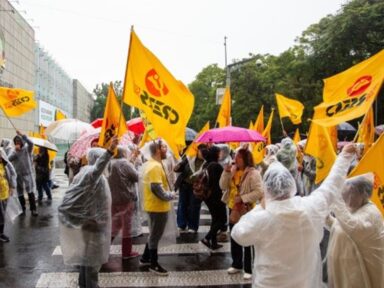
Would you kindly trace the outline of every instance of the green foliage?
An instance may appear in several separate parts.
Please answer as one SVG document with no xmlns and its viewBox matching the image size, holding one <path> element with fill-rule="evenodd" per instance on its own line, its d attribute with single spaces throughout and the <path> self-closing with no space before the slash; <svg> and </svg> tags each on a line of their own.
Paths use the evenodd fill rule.
<svg viewBox="0 0 384 288">
<path fill-rule="evenodd" d="M 233 102 L 232 109 L 232 123 L 236 126 L 248 127 L 250 120 L 255 120 L 261 106 L 264 105 L 265 124 L 268 119 L 271 108 L 276 106 L 274 93 L 280 93 L 290 98 L 297 99 L 303 103 L 305 107 L 303 118 L 303 123 L 299 126 L 302 133 L 307 131 L 309 124 L 306 119 L 313 117 L 313 107 L 319 104 L 322 100 L 323 79 L 329 77 L 346 69 L 371 56 L 384 48 L 384 1 L 353 0 L 344 5 L 337 14 L 326 16 L 317 23 L 310 26 L 296 40 L 296 45 L 277 56 L 267 55 L 256 55 L 250 54 L 249 58 L 236 61 L 243 63 L 239 65 L 231 65 L 231 94 Z M 219 87 L 224 87 L 225 71 L 215 64 L 205 67 L 190 85 L 190 89 L 195 96 L 195 109 L 189 125 L 198 131 L 208 120 L 214 125 L 219 107 L 215 105 L 215 90 Z M 278 114 L 276 108 L 272 132 L 272 136 L 275 140 L 283 135 Z M 293 132 L 295 128 L 288 119 L 282 119 L 286 131 Z M 383 100 L 379 99 L 379 111 L 383 111 Z M 379 115 L 378 123 L 383 123 L 383 115 Z M 260 59 L 262 64 L 256 65 L 256 59 Z"/>
<path fill-rule="evenodd" d="M 94 105 L 92 110 L 91 111 L 91 122 L 98 118 L 103 118 L 106 101 L 108 93 L 109 85 L 108 83 L 100 83 L 102 84 L 97 84 L 93 91 L 93 92 L 96 96 L 95 104 Z M 114 89 L 119 102 L 121 101 L 122 93 L 123 92 L 122 81 L 114 81 L 113 84 Z M 131 112 L 130 107 L 125 104 L 123 104 L 123 113 L 126 120 L 139 116 L 137 111 L 131 115 Z"/>
</svg>

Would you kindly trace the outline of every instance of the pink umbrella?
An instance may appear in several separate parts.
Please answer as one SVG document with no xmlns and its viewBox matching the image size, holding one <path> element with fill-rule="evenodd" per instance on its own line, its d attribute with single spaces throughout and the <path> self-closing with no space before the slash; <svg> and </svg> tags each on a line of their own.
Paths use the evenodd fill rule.
<svg viewBox="0 0 384 288">
<path fill-rule="evenodd" d="M 91 148 L 91 144 L 93 141 L 98 139 L 100 134 L 101 128 L 97 128 L 95 132 L 87 133 L 81 136 L 78 140 L 74 142 L 70 149 L 68 153 L 69 154 L 80 159 L 81 158 L 86 154 L 88 149 Z M 119 142 L 119 145 L 127 145 L 132 142 L 133 137 L 133 133 L 132 132 L 128 132 L 123 135 Z"/>
<path fill-rule="evenodd" d="M 209 142 L 216 142 L 214 143 L 223 142 L 255 142 L 266 141 L 266 139 L 262 136 L 258 132 L 244 128 L 232 126 L 227 126 L 227 127 L 211 129 L 201 134 L 194 142 L 204 143 Z"/>
</svg>

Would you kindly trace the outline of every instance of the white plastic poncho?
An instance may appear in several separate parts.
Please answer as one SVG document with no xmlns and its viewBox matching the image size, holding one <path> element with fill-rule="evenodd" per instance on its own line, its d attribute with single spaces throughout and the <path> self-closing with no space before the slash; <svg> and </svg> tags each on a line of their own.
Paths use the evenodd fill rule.
<svg viewBox="0 0 384 288">
<path fill-rule="evenodd" d="M 242 246 L 255 246 L 255 254 L 253 287 L 266 287 L 270 288 L 277 287 L 293 288 L 302 287 L 315 288 L 322 287 L 322 279 L 321 261 L 319 245 L 323 236 L 323 227 L 325 223 L 325 219 L 329 212 L 329 207 L 335 195 L 341 191 L 350 162 L 353 154 L 341 153 L 335 163 L 329 175 L 320 187 L 307 197 L 290 197 L 296 192 L 295 181 L 287 169 L 277 162 L 272 163 L 265 174 L 263 180 L 265 184 L 266 208 L 264 209 L 258 206 L 243 216 L 233 229 L 231 234 L 233 239 Z"/>
<path fill-rule="evenodd" d="M 329 287 L 333 288 L 346 287 L 355 287 L 376 288 L 383 287 L 384 283 L 384 226 L 381 213 L 373 203 L 369 202 L 355 211 L 350 211 L 347 207 L 343 199 L 338 199 L 332 207 L 336 217 L 333 221 L 328 249 L 328 265 Z M 366 185 L 368 180 L 364 179 L 364 175 L 348 179 L 347 193 L 363 193 L 365 192 L 356 190 L 372 190 L 372 185 Z"/>
<path fill-rule="evenodd" d="M 83 167 L 80 171 L 74 178 L 63 199 L 63 203 L 59 206 L 60 238 L 61 246 L 65 264 L 70 265 L 90 266 L 97 267 L 108 261 L 109 252 L 111 237 L 111 197 L 109 187 L 107 181 L 103 175 L 104 170 L 112 156 L 110 152 L 100 148 L 93 148 L 89 150 L 87 157 L 89 165 Z"/>
</svg>

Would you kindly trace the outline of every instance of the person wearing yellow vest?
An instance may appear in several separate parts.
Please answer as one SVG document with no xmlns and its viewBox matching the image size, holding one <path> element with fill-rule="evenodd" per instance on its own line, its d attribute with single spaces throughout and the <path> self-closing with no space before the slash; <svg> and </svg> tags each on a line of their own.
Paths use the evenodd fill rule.
<svg viewBox="0 0 384 288">
<path fill-rule="evenodd" d="M 16 173 L 13 165 L 9 162 L 5 152 L 3 149 L 0 149 L 0 242 L 10 242 L 9 238 L 4 233 L 5 216 L 5 212 L 7 204 L 8 199 L 16 188 Z"/>
<path fill-rule="evenodd" d="M 163 234 L 167 222 L 168 214 L 172 206 L 171 204 L 171 200 L 175 199 L 175 193 L 170 190 L 167 181 L 165 172 L 162 166 L 162 160 L 166 158 L 167 146 L 160 139 L 152 142 L 149 146 L 151 156 L 150 160 L 145 163 L 143 169 L 144 211 L 148 213 L 149 227 L 149 234 L 147 243 L 143 254 L 139 262 L 141 266 L 149 266 L 149 271 L 156 273 L 157 275 L 166 276 L 169 274 L 166 270 L 158 264 L 158 244 Z"/>
</svg>

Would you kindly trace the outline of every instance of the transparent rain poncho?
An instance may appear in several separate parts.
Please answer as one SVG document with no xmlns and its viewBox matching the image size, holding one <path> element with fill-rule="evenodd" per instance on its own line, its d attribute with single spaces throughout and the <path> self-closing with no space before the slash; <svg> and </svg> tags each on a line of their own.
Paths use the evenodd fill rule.
<svg viewBox="0 0 384 288">
<path fill-rule="evenodd" d="M 281 147 L 279 150 L 276 155 L 278 160 L 292 173 L 293 170 L 297 168 L 296 157 L 297 148 L 292 139 L 288 138 L 284 138 L 281 142 Z"/>
<path fill-rule="evenodd" d="M 135 221 L 135 217 L 137 217 L 137 209 L 138 192 L 137 190 L 138 174 L 133 164 L 127 159 L 128 151 L 127 147 L 119 146 L 117 148 L 117 152 L 114 159 L 112 159 L 109 168 L 109 174 L 108 181 L 111 192 L 112 200 L 112 216 L 113 218 L 112 233 L 115 237 L 121 228 L 122 230 L 122 238 L 129 238 L 133 235 L 137 235 L 141 233 L 141 231 L 134 231 L 137 227 L 132 225 Z"/>
<path fill-rule="evenodd" d="M 353 155 L 348 153 L 340 153 L 329 175 L 324 181 L 320 187 L 307 197 L 291 196 L 296 192 L 293 177 L 289 176 L 288 170 L 277 163 L 272 163 L 264 176 L 266 204 L 265 210 L 259 205 L 242 217 L 232 230 L 232 238 L 242 246 L 254 246 L 255 252 L 253 287 L 282 287 L 289 288 L 304 287 L 317 288 L 322 287 L 322 271 L 319 244 L 322 239 L 325 220 L 330 211 L 329 207 L 337 194 L 341 193 L 347 171 Z"/>
<path fill-rule="evenodd" d="M 107 181 L 103 175 L 104 170 L 113 154 L 101 148 L 91 148 L 87 155 L 88 165 L 84 166 L 74 178 L 70 186 L 66 192 L 62 203 L 58 208 L 59 212 L 60 232 L 60 241 L 65 264 L 97 267 L 108 261 L 111 236 L 111 197 L 109 187 Z"/>
<path fill-rule="evenodd" d="M 370 197 L 373 187 L 373 179 L 369 179 L 365 175 L 355 177 L 348 179 L 343 192 L 343 199 L 339 196 L 332 207 L 336 218 L 330 217 L 331 231 L 328 249 L 328 267 L 329 287 L 359 287 L 376 288 L 383 287 L 384 281 L 384 228 L 382 215 L 373 202 L 367 201 Z M 359 207 L 355 203 L 366 203 Z"/>
</svg>

